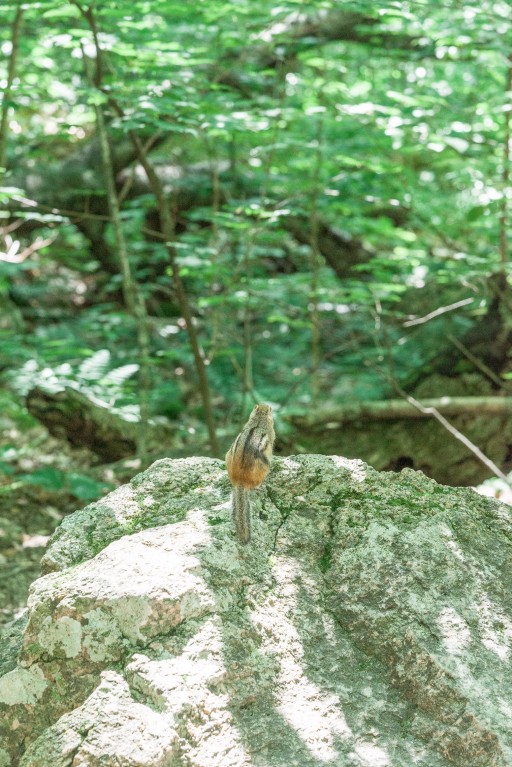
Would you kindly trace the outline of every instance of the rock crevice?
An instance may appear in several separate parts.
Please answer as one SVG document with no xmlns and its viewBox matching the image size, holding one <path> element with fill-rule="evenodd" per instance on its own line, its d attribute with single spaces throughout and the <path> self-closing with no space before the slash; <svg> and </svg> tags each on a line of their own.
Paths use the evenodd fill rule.
<svg viewBox="0 0 512 767">
<path fill-rule="evenodd" d="M 362 463 L 331 456 L 301 456 L 275 460 L 268 480 L 255 494 L 252 542 L 239 548 L 234 536 L 229 499 L 230 488 L 222 462 L 211 459 L 162 460 L 101 501 L 68 517 L 55 533 L 43 562 L 46 574 L 32 585 L 24 634 L 11 633 L 2 667 L 9 669 L 0 679 L 0 767 L 67 767 L 112 764 L 134 767 L 237 765 L 375 767 L 506 767 L 512 763 L 512 674 L 512 515 L 510 509 L 471 490 L 446 488 L 409 469 L 399 474 L 379 473 Z"/>
</svg>

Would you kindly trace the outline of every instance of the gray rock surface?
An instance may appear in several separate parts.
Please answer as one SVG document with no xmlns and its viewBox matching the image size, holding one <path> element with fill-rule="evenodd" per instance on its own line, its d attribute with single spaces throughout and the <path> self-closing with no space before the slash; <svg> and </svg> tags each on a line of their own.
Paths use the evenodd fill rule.
<svg viewBox="0 0 512 767">
<path fill-rule="evenodd" d="M 229 506 L 230 488 L 222 462 L 210 459 L 162 460 L 104 499 L 66 518 L 53 537 L 44 561 L 45 575 L 32 585 L 24 634 L 12 632 L 0 680 L 0 767 L 98 767 L 243 766 L 432 767 L 510 767 L 512 763 L 512 509 L 468 490 L 443 487 L 418 473 L 380 474 L 362 463 L 331 456 L 275 458 L 270 478 L 252 497 L 253 541 L 244 548 L 235 542 Z"/>
</svg>

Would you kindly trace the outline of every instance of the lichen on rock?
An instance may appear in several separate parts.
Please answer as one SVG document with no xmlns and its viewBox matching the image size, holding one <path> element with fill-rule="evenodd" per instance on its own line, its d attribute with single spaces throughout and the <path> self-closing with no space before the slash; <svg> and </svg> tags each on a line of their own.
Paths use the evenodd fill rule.
<svg viewBox="0 0 512 767">
<path fill-rule="evenodd" d="M 253 541 L 243 548 L 235 541 L 229 502 L 230 488 L 222 462 L 211 459 L 161 460 L 108 497 L 67 518 L 53 537 L 44 561 L 46 574 L 33 584 L 28 606 L 28 621 L 16 656 L 0 679 L 0 767 L 34 767 L 114 764 L 129 767 L 275 765 L 391 767 L 505 767 L 512 764 L 511 592 L 512 510 L 472 491 L 443 487 L 419 473 L 382 474 L 361 463 L 332 456 L 300 456 L 275 460 L 268 481 L 252 495 Z"/>
</svg>

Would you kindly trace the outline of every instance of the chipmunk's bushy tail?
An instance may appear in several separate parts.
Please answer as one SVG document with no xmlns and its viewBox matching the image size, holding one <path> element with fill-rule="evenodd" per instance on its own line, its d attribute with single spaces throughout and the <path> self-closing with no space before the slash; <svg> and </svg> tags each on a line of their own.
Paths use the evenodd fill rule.
<svg viewBox="0 0 512 767">
<path fill-rule="evenodd" d="M 250 518 L 250 505 L 248 491 L 244 488 L 240 486 L 233 486 L 233 497 L 232 502 L 233 516 L 238 540 L 243 544 L 247 544 L 250 540 L 251 531 Z"/>
</svg>

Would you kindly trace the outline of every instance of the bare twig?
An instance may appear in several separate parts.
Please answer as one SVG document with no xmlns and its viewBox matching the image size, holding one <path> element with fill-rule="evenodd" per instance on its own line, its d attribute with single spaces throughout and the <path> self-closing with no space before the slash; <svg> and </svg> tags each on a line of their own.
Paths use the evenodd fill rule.
<svg viewBox="0 0 512 767">
<path fill-rule="evenodd" d="M 403 327 L 410 327 L 424 323 L 436 317 L 459 308 L 466 305 L 473 303 L 475 299 L 473 298 L 466 298 L 454 303 L 437 309 L 422 317 L 408 320 L 403 323 Z"/>
<path fill-rule="evenodd" d="M 472 442 L 463 434 L 451 424 L 447 420 L 436 407 L 426 407 L 420 402 L 403 391 L 403 395 L 407 401 L 425 415 L 431 415 L 451 434 L 460 442 L 466 446 L 490 471 L 504 481 L 509 486 L 508 478 L 494 462 L 489 458 Z"/>
<path fill-rule="evenodd" d="M 60 208 L 43 204 L 18 195 L 13 195 L 12 199 L 28 207 L 42 211 L 46 211 L 67 218 L 76 222 L 90 220 L 102 221 L 106 223 L 112 223 L 112 219 L 110 215 L 102 214 L 95 214 L 84 211 Z M 140 231 L 158 239 L 165 240 L 162 232 L 146 227 L 142 227 Z M 23 225 L 24 221 L 20 220 L 8 226 L 16 228 Z"/>
<path fill-rule="evenodd" d="M 394 362 L 386 327 L 383 324 L 382 328 L 389 368 L 388 378 L 396 392 L 420 413 L 424 416 L 432 416 L 456 439 L 463 444 L 494 474 L 505 481 L 509 485 L 508 479 L 498 466 L 461 432 L 448 422 L 446 418 L 439 412 L 440 404 L 452 405 L 455 398 L 449 397 L 441 398 L 441 403 L 430 403 L 426 405 L 405 392 L 399 384 L 394 371 Z M 487 406 L 502 406 L 503 398 L 487 398 Z M 476 398 L 463 398 L 474 402 Z M 466 411 L 469 403 L 466 402 Z M 482 403 L 480 403 L 480 413 Z"/>
<path fill-rule="evenodd" d="M 503 389 L 508 389 L 503 380 L 481 360 L 471 353 L 472 352 L 463 345 L 461 341 L 451 334 L 447 334 L 447 337 L 467 359 L 471 362 L 487 377 L 494 383 Z"/>
<path fill-rule="evenodd" d="M 7 250 L 4 252 L 0 252 L 0 260 L 9 263 L 22 263 L 34 253 L 51 244 L 57 239 L 57 235 L 44 239 L 38 236 L 32 244 L 26 247 L 19 253 L 19 241 L 13 239 L 8 235 L 4 237 L 6 242 Z"/>
<path fill-rule="evenodd" d="M 463 444 L 494 474 L 509 484 L 506 476 L 493 461 L 486 456 L 476 445 L 450 423 L 440 411 L 441 409 L 452 415 L 471 412 L 499 415 L 507 415 L 512 413 L 512 398 L 459 398 L 447 397 L 421 402 L 404 392 L 398 385 L 397 389 L 402 395 L 403 399 L 378 401 L 354 402 L 342 408 L 329 409 L 304 416 L 287 416 L 291 421 L 300 425 L 325 429 L 326 424 L 342 424 L 353 421 L 359 421 L 365 418 L 369 420 L 390 420 L 433 417 L 454 437 Z"/>
</svg>

